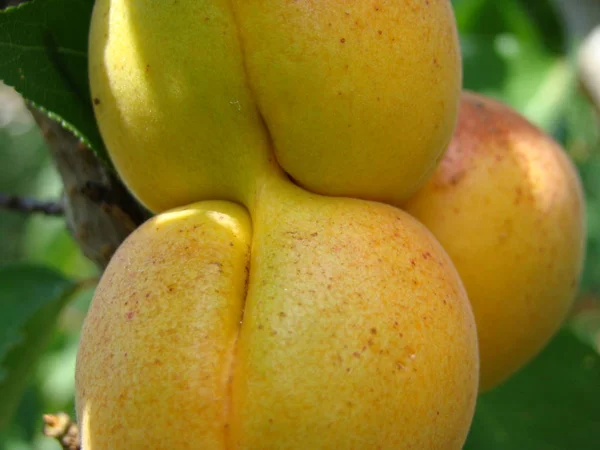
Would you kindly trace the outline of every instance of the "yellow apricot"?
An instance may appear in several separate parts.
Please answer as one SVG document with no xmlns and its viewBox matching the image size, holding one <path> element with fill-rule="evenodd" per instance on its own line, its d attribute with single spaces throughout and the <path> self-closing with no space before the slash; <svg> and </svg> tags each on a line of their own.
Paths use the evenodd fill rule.
<svg viewBox="0 0 600 450">
<path fill-rule="evenodd" d="M 247 205 L 254 194 L 254 179 L 274 152 L 283 168 L 303 187 L 322 194 L 347 196 L 397 203 L 406 199 L 421 186 L 434 169 L 449 140 L 455 123 L 462 77 L 457 34 L 451 4 L 447 0 L 354 2 L 318 1 L 288 2 L 256 2 L 183 0 L 168 2 L 142 2 L 131 0 L 97 0 L 92 17 L 89 53 L 90 84 L 97 121 L 106 147 L 122 179 L 142 203 L 156 212 L 202 200 L 231 200 Z"/>
<path fill-rule="evenodd" d="M 406 210 L 429 228 L 449 253 L 466 287 L 476 319 L 479 338 L 481 365 L 481 391 L 488 390 L 502 382 L 537 354 L 557 330 L 567 314 L 574 298 L 583 264 L 585 231 L 582 189 L 576 170 L 558 144 L 512 109 L 494 100 L 466 91 L 462 98 L 457 130 L 445 157 L 431 179 L 406 205 Z"/>
<path fill-rule="evenodd" d="M 250 226 L 244 211 L 226 202 L 203 202 L 156 216 L 131 235 L 110 263 L 94 298 L 84 326 L 77 364 L 77 411 L 86 450 L 278 449 L 313 450 L 423 449 L 461 450 L 472 419 L 477 393 L 479 367 L 475 322 L 462 284 L 448 256 L 427 229 L 405 213 L 391 206 L 352 199 L 335 199 L 310 194 L 282 179 L 272 179 L 262 186 L 255 212 L 251 254 L 249 248 Z"/>
</svg>

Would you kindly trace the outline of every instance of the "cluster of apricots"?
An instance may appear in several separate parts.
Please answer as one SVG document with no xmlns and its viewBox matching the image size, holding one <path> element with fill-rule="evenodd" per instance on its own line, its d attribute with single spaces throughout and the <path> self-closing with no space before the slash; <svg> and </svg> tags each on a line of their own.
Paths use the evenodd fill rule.
<svg viewBox="0 0 600 450">
<path fill-rule="evenodd" d="M 585 234 L 582 193 L 577 173 L 560 146 L 508 106 L 462 89 L 461 57 L 454 15 L 449 0 L 290 1 L 196 0 L 160 1 L 96 0 L 90 32 L 89 73 L 96 117 L 107 148 L 122 179 L 141 203 L 157 214 L 123 242 L 101 279 L 83 327 L 76 372 L 76 406 L 85 450 L 281 449 L 288 450 L 462 449 L 470 427 L 478 394 L 503 382 L 539 352 L 563 322 L 574 297 L 581 272 Z"/>
</svg>

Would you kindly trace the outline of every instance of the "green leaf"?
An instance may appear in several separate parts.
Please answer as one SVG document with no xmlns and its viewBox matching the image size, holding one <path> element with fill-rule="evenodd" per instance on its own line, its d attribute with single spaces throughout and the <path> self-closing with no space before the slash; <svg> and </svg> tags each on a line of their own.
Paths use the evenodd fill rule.
<svg viewBox="0 0 600 450">
<path fill-rule="evenodd" d="M 0 429 L 6 426 L 25 389 L 33 368 L 52 334 L 59 314 L 76 287 L 76 285 L 55 272 L 40 266 L 11 265 L 0 268 L 0 342 Z"/>
<path fill-rule="evenodd" d="M 600 357 L 594 349 L 577 338 L 573 332 L 565 328 L 561 331 L 544 351 L 530 364 L 506 383 L 479 398 L 476 413 L 465 450 L 597 450 L 600 439 Z"/>
<path fill-rule="evenodd" d="M 536 124 L 551 133 L 555 133 L 568 106 L 570 98 L 577 86 L 574 64 L 559 49 L 567 48 L 564 33 L 551 2 L 541 0 L 534 5 L 522 0 L 507 0 L 503 2 L 495 2 L 476 0 L 455 0 L 454 5 L 461 35 L 464 71 L 464 87 L 500 99 L 515 108 Z"/>
<path fill-rule="evenodd" d="M 0 79 L 14 88 L 36 107 L 74 133 L 88 145 L 107 163 L 108 159 L 95 121 L 88 83 L 87 60 L 87 50 L 88 34 L 93 4 L 93 0 L 35 0 L 0 12 Z"/>
</svg>

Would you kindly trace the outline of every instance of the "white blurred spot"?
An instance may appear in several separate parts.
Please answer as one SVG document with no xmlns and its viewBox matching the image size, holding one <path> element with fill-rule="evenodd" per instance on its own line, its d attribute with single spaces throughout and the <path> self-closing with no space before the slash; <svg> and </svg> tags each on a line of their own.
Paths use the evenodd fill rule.
<svg viewBox="0 0 600 450">
<path fill-rule="evenodd" d="M 5 129 L 12 135 L 20 135 L 29 131 L 34 126 L 34 121 L 21 96 L 13 89 L 7 86 L 0 81 L 0 128 Z"/>
</svg>

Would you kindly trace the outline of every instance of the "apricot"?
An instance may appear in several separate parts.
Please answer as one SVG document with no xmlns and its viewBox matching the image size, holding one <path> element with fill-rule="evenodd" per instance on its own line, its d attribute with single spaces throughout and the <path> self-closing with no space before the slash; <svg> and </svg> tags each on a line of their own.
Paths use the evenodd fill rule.
<svg viewBox="0 0 600 450">
<path fill-rule="evenodd" d="M 264 184 L 251 226 L 246 210 L 229 202 L 202 202 L 158 215 L 133 233 L 115 255 L 102 278 L 85 321 L 77 364 L 77 411 L 85 450 L 188 449 L 355 449 L 462 449 L 474 413 L 479 368 L 475 323 L 462 283 L 446 253 L 427 229 L 401 210 L 387 205 L 352 199 L 336 199 L 307 193 L 282 178 L 275 177 Z"/>
<path fill-rule="evenodd" d="M 457 130 L 446 154 L 432 178 L 405 206 L 406 210 L 430 229 L 450 255 L 465 285 L 477 322 L 481 363 L 481 391 L 488 390 L 501 383 L 536 355 L 556 332 L 568 313 L 576 292 L 583 265 L 585 233 L 584 206 L 581 184 L 576 170 L 560 146 L 550 137 L 509 107 L 489 98 L 466 91 L 462 97 Z"/>
<path fill-rule="evenodd" d="M 142 203 L 155 213 L 201 200 L 223 199 L 248 204 L 254 188 L 253 174 L 273 156 L 295 181 L 312 192 L 397 203 L 409 198 L 430 176 L 452 136 L 462 81 L 460 54 L 454 17 L 449 0 L 354 1 L 265 1 L 185 0 L 166 2 L 123 0 L 98 0 L 95 4 L 90 33 L 89 62 L 90 83 L 96 117 L 104 142 L 122 179 Z"/>
</svg>

